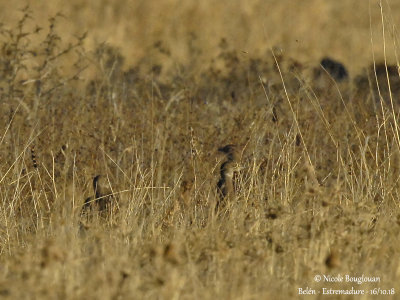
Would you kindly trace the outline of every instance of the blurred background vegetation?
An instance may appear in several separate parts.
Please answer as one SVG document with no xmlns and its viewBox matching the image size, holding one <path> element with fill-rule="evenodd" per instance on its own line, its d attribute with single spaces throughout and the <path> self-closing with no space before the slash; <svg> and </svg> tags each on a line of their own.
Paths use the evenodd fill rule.
<svg viewBox="0 0 400 300">
<path fill-rule="evenodd" d="M 87 1 L 73 0 L 67 2 L 59 0 L 49 1 L 38 0 L 31 3 L 34 19 L 31 24 L 47 27 L 50 16 L 60 13 L 66 17 L 60 20 L 58 32 L 65 40 L 88 30 L 89 35 L 85 42 L 87 49 L 95 50 L 99 43 L 105 42 L 119 48 L 128 65 L 133 65 L 146 56 L 149 60 L 149 51 L 157 41 L 162 41 L 170 53 L 175 63 L 195 62 L 197 67 L 204 65 L 204 59 L 210 59 L 217 53 L 220 40 L 224 37 L 230 46 L 239 51 L 243 51 L 243 57 L 263 54 L 270 47 L 275 46 L 280 48 L 288 55 L 302 62 L 313 63 L 318 62 L 322 56 L 331 56 L 343 62 L 352 73 L 357 73 L 363 67 L 371 63 L 373 51 L 378 61 L 383 58 L 382 26 L 381 7 L 377 1 L 340 0 L 336 1 L 316 0 L 295 1 L 291 0 L 254 0 L 244 1 L 236 0 L 202 1 L 156 0 L 138 1 L 118 0 Z M 4 24 L 12 24 L 22 16 L 17 10 L 27 5 L 25 0 L 0 1 L 0 18 Z M 387 27 L 386 32 L 387 37 L 393 37 L 393 25 L 398 25 L 400 21 L 400 3 L 396 1 L 383 1 L 382 9 Z M 393 39 L 390 39 L 386 50 L 388 59 L 395 60 Z M 166 58 L 160 55 L 154 60 L 162 60 Z M 371 46 L 371 36 L 374 42 Z"/>
</svg>

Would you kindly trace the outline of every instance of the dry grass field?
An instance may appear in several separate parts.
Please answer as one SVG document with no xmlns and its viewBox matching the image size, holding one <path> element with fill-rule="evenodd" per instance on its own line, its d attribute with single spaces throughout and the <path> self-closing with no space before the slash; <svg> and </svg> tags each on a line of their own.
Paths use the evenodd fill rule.
<svg viewBox="0 0 400 300">
<path fill-rule="evenodd" d="M 25 1 L 14 0 L 0 3 L 0 247 L 0 299 L 15 299 L 400 299 L 400 155 L 398 45 L 397 27 L 400 23 L 400 3 L 395 1 L 317 0 L 294 1 L 230 0 L 179 1 L 173 0 L 132 1 L 37 1 L 28 8 Z M 328 292 L 362 290 L 364 295 L 327 295 Z M 346 275 L 352 278 L 380 278 L 379 282 L 348 282 Z M 320 61 L 324 56 L 342 62 L 347 72 L 331 60 Z M 314 293 L 302 296 L 299 289 Z"/>
</svg>

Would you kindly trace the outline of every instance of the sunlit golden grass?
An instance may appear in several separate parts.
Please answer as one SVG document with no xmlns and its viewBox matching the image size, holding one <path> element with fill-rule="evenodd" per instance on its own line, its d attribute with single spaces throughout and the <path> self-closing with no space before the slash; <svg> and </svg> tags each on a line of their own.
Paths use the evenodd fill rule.
<svg viewBox="0 0 400 300">
<path fill-rule="evenodd" d="M 200 33 L 210 33 L 215 23 L 222 36 L 208 37 L 204 47 L 191 32 L 199 28 L 187 26 L 175 36 L 174 25 L 167 26 L 151 14 L 149 34 L 157 36 L 145 40 L 143 31 L 134 36 L 149 43 L 138 50 L 149 55 L 129 60 L 126 48 L 120 50 L 111 43 L 94 45 L 93 37 L 104 29 L 94 16 L 80 22 L 94 22 L 87 36 L 81 33 L 64 37 L 61 15 L 56 15 L 40 30 L 28 24 L 38 22 L 33 16 L 36 9 L 25 8 L 14 23 L 2 28 L 0 78 L 1 113 L 0 124 L 0 297 L 12 299 L 213 299 L 321 299 L 326 295 L 300 296 L 299 289 L 310 288 L 322 292 L 322 288 L 372 290 L 379 288 L 393 294 L 380 297 L 396 300 L 400 272 L 399 255 L 400 213 L 399 209 L 400 145 L 398 122 L 400 83 L 396 65 L 390 57 L 393 42 L 374 40 L 374 47 L 386 45 L 388 53 L 365 63 L 368 52 L 360 54 L 359 61 L 343 60 L 351 75 L 342 78 L 325 64 L 325 69 L 318 66 L 321 57 L 335 55 L 336 60 L 354 51 L 340 52 L 334 44 L 331 53 L 323 47 L 305 56 L 308 63 L 294 49 L 287 51 L 277 47 L 266 51 L 269 45 L 251 44 L 258 51 L 244 53 L 240 45 L 225 35 L 225 26 L 233 32 L 237 21 L 215 20 L 207 27 L 204 19 Z M 127 26 L 126 15 L 132 9 L 147 12 L 168 8 L 186 19 L 190 10 L 196 18 L 217 14 L 217 8 L 210 9 L 208 2 L 183 4 L 165 1 L 129 5 L 121 1 L 102 8 L 112 20 L 120 19 L 119 26 Z M 244 14 L 255 15 L 252 24 L 246 16 L 242 23 L 253 26 L 260 40 L 267 36 L 275 43 L 270 31 L 263 32 L 262 11 L 254 12 L 261 4 L 257 1 L 240 4 Z M 336 276 L 340 275 L 380 277 L 380 283 L 316 282 L 315 275 Z M 324 9 L 340 12 L 346 5 L 329 6 L 322 1 L 308 1 L 311 5 L 308 11 L 297 4 L 287 11 L 298 9 L 301 20 Z M 223 163 L 235 161 L 235 168 L 229 169 L 229 191 L 218 190 L 218 181 L 225 178 Z M 184 33 L 191 36 L 190 60 L 176 50 Z M 229 151 L 217 151 L 226 145 L 236 145 L 235 158 L 230 160 Z M 68 21 L 70 11 L 81 13 L 73 0 L 65 9 Z M 286 12 L 282 5 L 271 17 L 274 21 Z M 379 7 L 370 10 L 375 22 L 380 15 Z M 235 10 L 234 5 L 225 3 L 226 14 Z M 202 54 L 214 42 L 212 53 Z M 376 299 L 372 292 L 363 299 Z M 285 29 L 273 33 L 285 35 Z M 216 207 L 222 197 L 224 204 Z M 256 41 L 250 33 L 249 41 Z"/>
</svg>

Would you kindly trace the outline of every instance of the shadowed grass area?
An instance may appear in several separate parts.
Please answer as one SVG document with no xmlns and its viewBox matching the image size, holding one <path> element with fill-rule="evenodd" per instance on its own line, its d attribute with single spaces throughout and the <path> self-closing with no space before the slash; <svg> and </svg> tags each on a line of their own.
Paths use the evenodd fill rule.
<svg viewBox="0 0 400 300">
<path fill-rule="evenodd" d="M 59 30 L 65 17 L 56 14 L 42 30 L 28 24 L 35 21 L 31 8 L 25 8 L 17 22 L 1 29 L 0 92 L 0 296 L 11 299 L 35 298 L 42 299 L 256 299 L 303 299 L 298 290 L 308 288 L 321 292 L 307 299 L 323 298 L 323 289 L 362 289 L 370 291 L 366 299 L 374 299 L 376 288 L 386 291 L 385 299 L 395 299 L 400 274 L 399 255 L 400 213 L 399 209 L 400 141 L 398 130 L 398 67 L 379 60 L 364 63 L 365 70 L 355 73 L 357 62 L 347 68 L 329 57 L 322 61 L 311 53 L 308 62 L 278 48 L 258 53 L 245 53 L 230 39 L 216 37 L 214 50 L 205 57 L 200 43 L 191 44 L 192 60 L 178 59 L 168 41 L 174 34 L 150 45 L 148 55 L 130 64 L 125 51 L 108 44 L 97 45 L 93 51 L 86 51 L 92 34 L 64 37 Z M 214 209 L 221 197 L 218 187 L 222 163 L 229 162 L 229 151 L 217 151 L 226 145 L 236 145 L 235 166 L 222 208 Z M 315 281 L 315 275 L 336 277 L 340 275 L 379 277 L 381 282 L 364 283 Z M 120 6 L 104 3 L 103 11 L 123 17 L 127 13 Z M 210 10 L 208 1 L 195 7 L 207 16 L 218 9 Z M 190 3 L 174 8 L 183 16 L 194 4 Z M 260 2 L 240 6 L 250 15 Z M 155 1 L 131 5 L 148 11 Z M 174 1 L 159 1 L 160 7 L 173 7 Z M 322 1 L 310 1 L 310 14 Z M 346 4 L 339 4 L 329 9 L 336 11 Z M 235 8 L 226 4 L 227 12 Z M 163 30 L 174 30 L 172 24 Z M 204 32 L 212 31 L 211 24 Z"/>
</svg>

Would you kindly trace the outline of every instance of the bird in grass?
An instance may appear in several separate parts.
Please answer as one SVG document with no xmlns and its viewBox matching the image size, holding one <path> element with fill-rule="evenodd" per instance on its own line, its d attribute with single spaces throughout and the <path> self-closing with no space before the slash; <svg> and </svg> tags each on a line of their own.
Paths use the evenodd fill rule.
<svg viewBox="0 0 400 300">
<path fill-rule="evenodd" d="M 97 207 L 98 211 L 102 212 L 107 210 L 111 208 L 111 205 L 114 199 L 110 183 L 107 177 L 102 175 L 98 175 L 93 178 L 93 184 L 94 196 L 88 197 L 85 201 L 83 208 L 86 210 L 95 206 Z"/>
<path fill-rule="evenodd" d="M 216 209 L 226 205 L 226 200 L 234 196 L 235 191 L 234 184 L 234 175 L 238 168 L 238 161 L 239 159 L 238 146 L 231 144 L 225 146 L 218 149 L 218 151 L 223 153 L 226 155 L 226 159 L 224 163 L 222 163 L 220 170 L 220 178 L 217 184 L 217 188 L 219 195 L 219 201 L 217 202 Z"/>
</svg>

